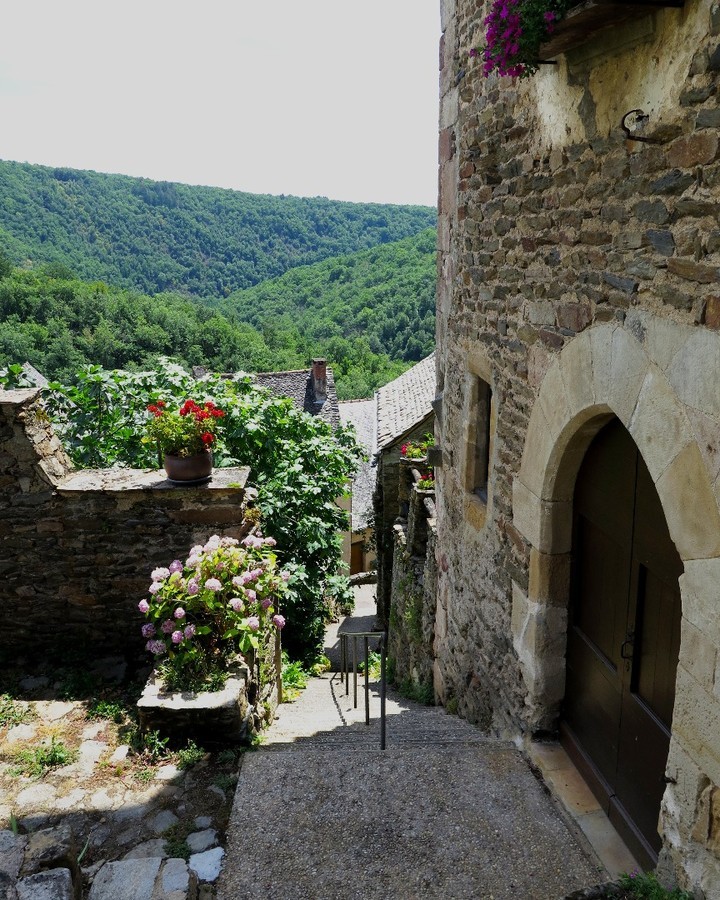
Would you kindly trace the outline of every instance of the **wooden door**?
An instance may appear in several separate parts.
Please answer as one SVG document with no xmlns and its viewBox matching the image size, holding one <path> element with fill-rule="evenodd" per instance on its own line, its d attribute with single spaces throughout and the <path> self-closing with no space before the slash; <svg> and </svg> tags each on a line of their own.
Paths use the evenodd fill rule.
<svg viewBox="0 0 720 900">
<path fill-rule="evenodd" d="M 563 740 L 607 812 L 642 863 L 654 864 L 661 844 L 656 826 L 665 782 L 680 635 L 681 608 L 678 581 L 683 566 L 669 534 L 657 492 L 632 438 L 617 419 L 602 429 L 590 447 L 578 475 L 574 503 L 575 524 L 572 590 L 568 638 L 566 691 L 561 728 Z"/>
</svg>

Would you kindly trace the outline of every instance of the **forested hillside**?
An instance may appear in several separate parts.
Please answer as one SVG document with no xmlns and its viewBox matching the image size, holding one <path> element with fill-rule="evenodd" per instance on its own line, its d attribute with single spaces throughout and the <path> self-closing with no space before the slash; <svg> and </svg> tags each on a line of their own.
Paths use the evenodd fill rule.
<svg viewBox="0 0 720 900">
<path fill-rule="evenodd" d="M 392 360 L 383 352 L 372 353 L 365 338 L 354 342 L 349 353 L 335 363 L 330 341 L 305 337 L 295 327 L 258 329 L 201 303 L 168 292 L 153 297 L 109 286 L 105 282 L 81 282 L 57 264 L 34 270 L 15 269 L 0 252 L 0 368 L 28 361 L 49 378 L 71 382 L 82 365 L 95 364 L 111 369 L 152 368 L 160 356 L 170 356 L 187 365 L 204 365 L 215 371 L 262 371 L 305 368 L 313 355 L 327 355 L 336 372 L 339 393 L 349 399 L 359 389 L 367 395 L 402 372 L 407 365 Z"/>
<path fill-rule="evenodd" d="M 0 161 L 0 246 L 17 266 L 62 263 L 83 280 L 98 280 L 152 294 L 169 290 L 200 297 L 221 297 L 279 275 L 291 268 L 401 239 L 435 224 L 437 214 L 433 208 L 336 202 L 321 198 L 276 197 L 68 169 Z"/>
<path fill-rule="evenodd" d="M 342 371 L 343 360 L 352 357 L 357 340 L 366 340 L 368 349 L 374 353 L 385 353 L 392 359 L 412 363 L 433 351 L 435 329 L 436 229 L 428 229 L 420 234 L 391 244 L 292 270 L 280 277 L 231 295 L 221 306 L 224 311 L 260 329 L 268 339 L 277 340 L 282 333 L 297 331 L 308 346 L 322 346 L 335 369 Z M 367 391 L 358 383 L 355 396 L 363 396 Z"/>
</svg>

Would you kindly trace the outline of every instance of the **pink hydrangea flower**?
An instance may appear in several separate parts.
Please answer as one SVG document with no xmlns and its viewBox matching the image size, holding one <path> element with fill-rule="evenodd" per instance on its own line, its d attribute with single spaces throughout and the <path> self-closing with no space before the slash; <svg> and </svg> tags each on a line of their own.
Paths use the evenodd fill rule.
<svg viewBox="0 0 720 900">
<path fill-rule="evenodd" d="M 287 571 L 283 570 L 280 574 L 281 579 L 285 582 L 288 582 L 290 578 L 290 573 Z"/>
<path fill-rule="evenodd" d="M 226 536 L 221 539 L 220 543 L 222 547 L 228 547 L 237 546 L 240 542 L 235 538 Z"/>
<path fill-rule="evenodd" d="M 186 614 L 184 609 L 181 607 L 177 607 L 174 612 L 174 617 L 175 619 L 179 619 L 184 618 Z"/>
<path fill-rule="evenodd" d="M 138 607 L 139 611 L 143 613 L 147 613 L 150 607 L 148 602 L 145 598 L 138 603 Z"/>
<path fill-rule="evenodd" d="M 232 578 L 232 584 L 237 587 L 242 587 L 246 583 L 244 580 L 244 576 L 237 575 Z"/>
<path fill-rule="evenodd" d="M 161 628 L 162 632 L 166 634 L 172 633 L 175 628 L 175 622 L 171 619 L 167 619 L 162 623 Z"/>
<path fill-rule="evenodd" d="M 241 598 L 235 597 L 230 599 L 229 604 L 235 612 L 241 612 L 244 608 L 244 604 Z"/>
<path fill-rule="evenodd" d="M 184 637 L 183 631 L 177 630 L 172 633 L 171 639 L 173 643 L 177 645 L 181 643 Z"/>
<path fill-rule="evenodd" d="M 156 655 L 161 655 L 166 652 L 166 648 L 164 642 L 160 640 L 149 640 L 146 645 L 146 650 Z"/>
<path fill-rule="evenodd" d="M 272 547 L 276 546 L 277 542 L 275 538 L 271 537 L 266 537 L 263 542 L 265 546 Z"/>
<path fill-rule="evenodd" d="M 191 624 L 186 626 L 184 630 L 184 638 L 188 639 L 192 638 L 195 634 L 196 629 L 195 625 Z"/>
<path fill-rule="evenodd" d="M 257 595 L 255 591 L 251 589 L 247 589 L 246 592 L 246 596 L 249 602 L 255 602 L 257 599 Z"/>
<path fill-rule="evenodd" d="M 158 567 L 152 571 L 151 575 L 152 581 L 161 581 L 166 579 L 170 574 L 170 569 L 162 567 Z"/>
<path fill-rule="evenodd" d="M 281 630 L 285 627 L 286 622 L 285 618 L 279 614 L 274 615 L 272 620 L 274 625 L 279 629 L 277 630 Z"/>
<path fill-rule="evenodd" d="M 206 552 L 211 552 L 219 548 L 221 540 L 219 536 L 213 535 L 207 542 L 202 549 Z"/>
<path fill-rule="evenodd" d="M 162 582 L 154 581 L 148 589 L 149 593 L 154 595 L 159 592 L 162 588 Z"/>
<path fill-rule="evenodd" d="M 271 605 L 272 607 L 272 599 L 267 597 L 263 599 L 261 604 L 263 609 L 268 609 Z"/>
<path fill-rule="evenodd" d="M 183 565 L 181 561 L 176 559 L 171 563 L 169 567 L 169 571 L 171 574 L 183 571 Z"/>
<path fill-rule="evenodd" d="M 142 626 L 141 630 L 142 634 L 146 639 L 154 637 L 156 633 L 155 628 L 152 623 L 147 623 Z"/>
<path fill-rule="evenodd" d="M 189 595 L 196 595 L 199 591 L 199 585 L 196 579 L 192 578 L 187 583 L 186 590 Z"/>
<path fill-rule="evenodd" d="M 219 579 L 211 578 L 205 581 L 205 588 L 212 591 L 217 592 L 222 590 L 222 585 Z"/>
<path fill-rule="evenodd" d="M 260 627 L 260 619 L 256 616 L 250 616 L 247 621 L 247 627 L 252 631 L 258 631 Z"/>
</svg>

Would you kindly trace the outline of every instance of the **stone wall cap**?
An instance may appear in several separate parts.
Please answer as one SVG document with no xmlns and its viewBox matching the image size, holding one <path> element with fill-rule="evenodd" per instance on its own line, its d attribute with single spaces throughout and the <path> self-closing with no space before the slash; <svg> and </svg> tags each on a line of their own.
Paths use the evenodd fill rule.
<svg viewBox="0 0 720 900">
<path fill-rule="evenodd" d="M 108 493 L 157 490 L 166 491 L 187 491 L 190 486 L 172 484 L 161 470 L 146 470 L 116 468 L 112 469 L 89 469 L 73 472 L 57 483 L 57 490 L 61 495 L 92 491 L 96 491 Z M 197 490 L 233 492 L 239 489 L 244 489 L 249 478 L 250 468 L 245 466 L 214 469 L 212 477 L 208 482 L 192 487 Z"/>
<path fill-rule="evenodd" d="M 34 387 L 32 388 L 25 388 L 9 390 L 0 389 L 0 405 L 23 405 L 32 400 L 41 393 L 41 388 Z"/>
</svg>

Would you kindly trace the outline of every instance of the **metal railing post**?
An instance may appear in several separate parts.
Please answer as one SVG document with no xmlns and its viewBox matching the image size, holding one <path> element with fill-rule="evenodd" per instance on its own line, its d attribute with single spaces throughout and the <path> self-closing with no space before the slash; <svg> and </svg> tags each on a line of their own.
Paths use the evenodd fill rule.
<svg viewBox="0 0 720 900">
<path fill-rule="evenodd" d="M 353 694 L 354 708 L 357 709 L 357 679 L 358 672 L 357 659 L 357 636 L 353 634 Z"/>
<path fill-rule="evenodd" d="M 364 651 L 365 673 L 365 715 L 366 725 L 370 725 L 369 698 L 369 639 L 366 634 L 364 637 Z"/>
<path fill-rule="evenodd" d="M 381 712 L 381 750 L 386 750 L 386 638 L 384 633 L 381 639 L 381 679 L 380 690 Z"/>
</svg>

